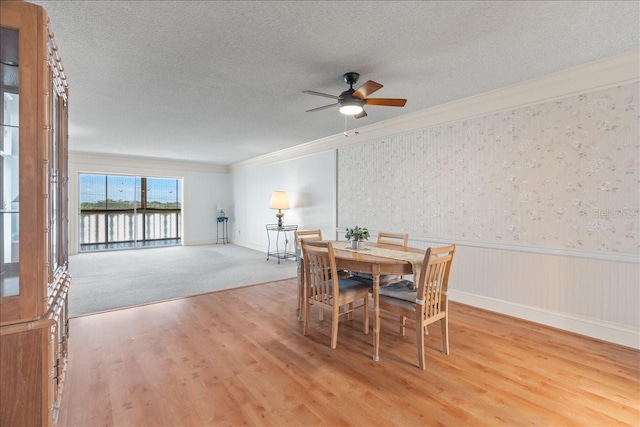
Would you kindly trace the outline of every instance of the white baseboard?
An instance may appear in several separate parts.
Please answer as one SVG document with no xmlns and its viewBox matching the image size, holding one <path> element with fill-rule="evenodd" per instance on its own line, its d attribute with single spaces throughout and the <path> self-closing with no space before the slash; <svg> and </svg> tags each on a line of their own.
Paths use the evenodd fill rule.
<svg viewBox="0 0 640 427">
<path fill-rule="evenodd" d="M 267 248 L 263 246 L 253 244 L 243 241 L 234 239 L 230 242 L 238 246 L 244 247 L 250 249 L 262 252 L 267 253 Z"/>
<path fill-rule="evenodd" d="M 266 247 L 249 243 L 239 240 L 230 239 L 228 244 L 232 244 L 250 249 L 265 253 L 267 253 L 267 249 Z M 212 245 L 217 243 L 217 239 L 204 239 L 202 240 L 195 240 L 183 241 L 183 245 L 187 246 L 204 245 Z"/>
<path fill-rule="evenodd" d="M 451 290 L 448 292 L 450 300 L 464 304 L 522 319 L 605 341 L 640 350 L 640 330 L 604 322 L 598 322 L 592 319 L 587 319 L 539 309 L 502 300 Z"/>
<path fill-rule="evenodd" d="M 207 245 L 214 244 L 216 243 L 216 239 L 193 240 L 191 240 L 187 241 L 183 239 L 183 245 L 186 246 Z"/>
</svg>

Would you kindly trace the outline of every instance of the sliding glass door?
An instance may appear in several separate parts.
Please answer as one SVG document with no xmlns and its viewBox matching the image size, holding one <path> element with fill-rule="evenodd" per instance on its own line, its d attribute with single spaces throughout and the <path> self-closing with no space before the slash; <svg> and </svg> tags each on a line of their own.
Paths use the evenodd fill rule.
<svg viewBox="0 0 640 427">
<path fill-rule="evenodd" d="M 173 245 L 180 244 L 181 236 L 181 209 L 182 187 L 181 179 L 116 175 L 80 174 L 80 231 L 80 251 L 127 248 L 157 245 Z"/>
</svg>

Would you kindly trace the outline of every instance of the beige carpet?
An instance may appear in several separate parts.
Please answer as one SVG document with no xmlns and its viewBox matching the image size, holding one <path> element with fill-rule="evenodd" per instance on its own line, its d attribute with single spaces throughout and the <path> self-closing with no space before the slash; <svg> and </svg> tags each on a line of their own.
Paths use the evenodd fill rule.
<svg viewBox="0 0 640 427">
<path fill-rule="evenodd" d="M 273 257 L 267 262 L 265 253 L 234 245 L 203 245 L 199 246 L 179 246 L 84 253 L 70 256 L 70 270 L 73 277 L 69 294 L 69 316 L 74 317 L 119 308 L 132 306 L 225 289 L 296 277 L 296 263 L 292 260 L 282 260 L 279 265 Z"/>
</svg>

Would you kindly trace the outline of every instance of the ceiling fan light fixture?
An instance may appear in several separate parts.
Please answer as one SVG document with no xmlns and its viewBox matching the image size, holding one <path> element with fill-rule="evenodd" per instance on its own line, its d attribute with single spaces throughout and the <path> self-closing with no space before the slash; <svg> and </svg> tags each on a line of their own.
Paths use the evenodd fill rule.
<svg viewBox="0 0 640 427">
<path fill-rule="evenodd" d="M 342 93 L 338 101 L 339 105 L 340 105 L 339 110 L 341 114 L 348 115 L 355 115 L 360 114 L 363 110 L 364 100 L 355 97 L 348 91 Z"/>
<path fill-rule="evenodd" d="M 358 105 L 342 105 L 339 109 L 340 113 L 341 113 L 345 115 L 355 115 L 359 114 L 363 111 L 363 107 Z"/>
</svg>

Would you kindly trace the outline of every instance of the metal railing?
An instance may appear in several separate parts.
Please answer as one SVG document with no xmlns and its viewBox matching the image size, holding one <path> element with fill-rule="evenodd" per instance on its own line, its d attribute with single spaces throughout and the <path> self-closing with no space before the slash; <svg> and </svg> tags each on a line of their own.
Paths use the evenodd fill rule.
<svg viewBox="0 0 640 427">
<path fill-rule="evenodd" d="M 80 245 L 106 244 L 115 243 L 155 241 L 166 239 L 180 239 L 181 221 L 181 210 L 150 210 L 126 211 L 84 210 L 80 212 L 79 225 L 79 231 Z"/>
</svg>

